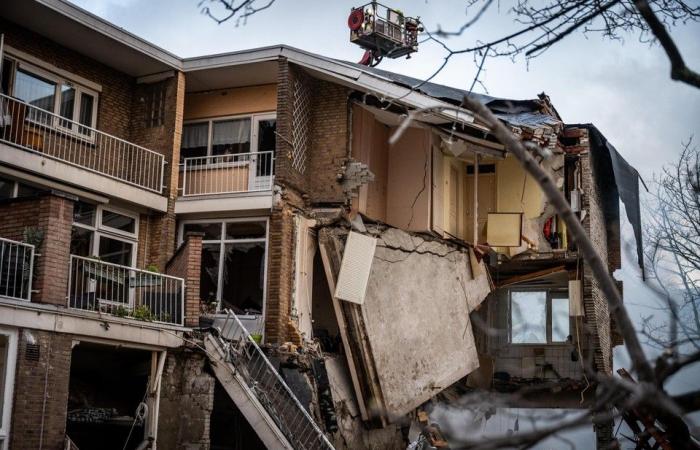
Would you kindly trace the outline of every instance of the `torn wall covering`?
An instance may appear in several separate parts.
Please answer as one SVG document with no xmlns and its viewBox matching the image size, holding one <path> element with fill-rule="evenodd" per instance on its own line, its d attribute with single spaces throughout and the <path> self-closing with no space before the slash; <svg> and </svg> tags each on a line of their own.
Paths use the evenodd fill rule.
<svg viewBox="0 0 700 450">
<path fill-rule="evenodd" d="M 358 399 L 365 404 L 370 418 L 381 418 L 385 424 L 406 414 L 435 395 L 443 389 L 478 368 L 479 364 L 469 313 L 477 307 L 492 289 L 485 267 L 474 258 L 471 249 L 457 247 L 392 228 L 369 225 L 367 234 L 378 238 L 363 305 L 340 302 L 343 317 L 338 322 L 346 321 L 348 330 L 346 352 L 360 374 Z M 348 228 L 337 226 L 319 230 L 319 245 L 325 255 L 326 270 L 336 279 Z"/>
</svg>

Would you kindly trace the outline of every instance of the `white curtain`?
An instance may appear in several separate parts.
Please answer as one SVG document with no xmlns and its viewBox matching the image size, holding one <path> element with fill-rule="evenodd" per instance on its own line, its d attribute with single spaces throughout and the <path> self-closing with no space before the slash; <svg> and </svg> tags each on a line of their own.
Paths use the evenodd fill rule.
<svg viewBox="0 0 700 450">
<path fill-rule="evenodd" d="M 213 128 L 212 145 L 220 145 L 246 143 L 250 141 L 250 137 L 251 123 L 250 119 L 241 119 L 237 120 L 230 120 L 215 122 L 213 124 Z"/>
<path fill-rule="evenodd" d="M 188 124 L 183 127 L 183 131 L 181 147 L 185 149 L 203 147 L 207 147 L 208 135 L 208 122 L 203 123 Z"/>
</svg>

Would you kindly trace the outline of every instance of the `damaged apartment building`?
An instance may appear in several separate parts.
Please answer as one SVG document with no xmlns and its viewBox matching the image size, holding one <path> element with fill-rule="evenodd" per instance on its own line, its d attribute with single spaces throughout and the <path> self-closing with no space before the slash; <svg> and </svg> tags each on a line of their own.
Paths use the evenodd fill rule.
<svg viewBox="0 0 700 450">
<path fill-rule="evenodd" d="M 435 412 L 442 405 L 469 409 L 468 395 L 525 392 L 503 408 L 586 409 L 596 387 L 585 370 L 612 373 L 612 348 L 622 343 L 602 294 L 564 225 L 535 182 L 471 112 L 459 109 L 465 91 L 417 80 L 394 73 L 324 57 L 282 45 L 211 56 L 180 58 L 62 0 L 5 1 L 0 11 L 2 78 L 0 108 L 0 449 L 99 449 L 403 448 L 437 424 L 449 445 L 459 446 L 458 438 Z M 640 244 L 637 174 L 592 124 L 566 124 L 545 94 L 530 100 L 477 97 L 525 141 L 534 142 L 549 152 L 539 161 L 562 190 L 612 272 L 620 268 L 620 199 Z M 590 429 L 593 445 L 604 446 L 611 438 L 610 425 Z M 431 108 L 399 135 L 396 130 L 409 112 Z"/>
</svg>

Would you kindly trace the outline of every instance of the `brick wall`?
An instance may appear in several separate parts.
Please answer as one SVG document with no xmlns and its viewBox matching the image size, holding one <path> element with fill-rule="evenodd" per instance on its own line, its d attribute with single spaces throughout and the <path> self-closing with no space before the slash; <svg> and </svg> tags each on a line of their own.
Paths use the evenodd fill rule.
<svg viewBox="0 0 700 450">
<path fill-rule="evenodd" d="M 12 199 L 0 202 L 0 215 L 3 219 L 0 223 L 0 237 L 22 241 L 25 227 L 37 227 L 45 233 L 41 246 L 36 250 L 33 286 L 33 290 L 38 291 L 32 295 L 32 301 L 62 305 L 66 305 L 66 300 L 69 268 L 71 231 L 74 199 L 54 194 L 44 194 L 36 197 Z"/>
<path fill-rule="evenodd" d="M 346 203 L 346 199 L 337 175 L 343 173 L 343 168 L 349 153 L 348 129 L 349 125 L 349 107 L 348 102 L 349 90 L 342 86 L 319 80 L 314 80 L 313 92 L 314 93 L 311 124 L 312 134 L 312 143 L 307 171 L 308 193 L 313 203 Z"/>
<path fill-rule="evenodd" d="M 155 264 L 162 270 L 175 251 L 176 234 L 176 220 L 174 210 L 174 205 L 178 194 L 177 187 L 178 183 L 180 150 L 184 105 L 185 85 L 185 78 L 183 73 L 177 72 L 174 76 L 158 83 L 137 85 L 132 106 L 132 126 L 130 138 L 133 142 L 165 155 L 166 164 L 164 168 L 164 194 L 168 199 L 168 211 L 163 214 L 155 214 L 149 217 L 149 235 L 143 237 L 148 243 L 148 250 L 145 256 L 146 264 Z M 155 126 L 149 126 L 147 122 L 147 102 L 149 90 L 157 89 L 162 87 L 165 91 L 164 111 L 162 124 Z"/>
<path fill-rule="evenodd" d="M 40 448 L 47 450 L 59 450 L 63 448 L 68 400 L 72 342 L 72 335 L 31 330 L 23 330 L 19 339 L 11 433 L 10 448 L 14 450 L 34 450 Z M 27 352 L 27 341 L 34 341 L 39 347 L 38 360 L 34 360 L 31 355 L 36 353 Z M 41 432 L 43 427 L 43 437 Z"/>
<path fill-rule="evenodd" d="M 295 243 L 293 209 L 289 204 L 283 202 L 272 210 L 269 223 L 268 260 L 268 278 L 267 301 L 265 316 L 265 338 L 267 343 L 281 343 L 287 340 L 288 323 L 290 318 L 293 290 Z"/>
<path fill-rule="evenodd" d="M 169 275 L 180 277 L 185 280 L 185 325 L 192 327 L 198 326 L 201 307 L 200 286 L 201 259 L 202 251 L 202 243 L 203 233 L 188 233 L 185 238 L 185 242 L 180 247 L 167 265 L 166 272 Z"/>
<path fill-rule="evenodd" d="M 0 32 L 5 33 L 5 45 L 9 46 L 40 59 L 54 66 L 72 73 L 101 85 L 103 91 L 99 93 L 97 123 L 97 129 L 124 139 L 129 139 L 130 118 L 133 93 L 135 84 L 133 78 L 85 56 L 64 47 L 40 35 L 0 18 Z"/>
<path fill-rule="evenodd" d="M 161 394 L 159 410 L 158 448 L 171 449 L 208 450 L 210 442 L 210 417 L 213 410 L 215 380 L 206 367 L 207 362 L 204 355 L 190 351 L 185 350 L 178 352 L 169 352 L 167 358 L 161 382 Z"/>
<path fill-rule="evenodd" d="M 583 291 L 585 316 L 587 327 L 593 338 L 595 348 L 594 359 L 597 369 L 609 374 L 612 370 L 611 328 L 610 315 L 607 302 L 598 283 L 594 278 L 589 265 L 584 265 Z M 605 217 L 603 213 L 602 193 L 597 179 L 595 153 L 589 152 L 581 155 L 582 184 L 583 192 L 582 206 L 588 213 L 583 222 L 584 227 L 592 241 L 598 253 L 604 260 L 608 261 L 608 241 Z"/>
<path fill-rule="evenodd" d="M 348 89 L 339 85 L 312 78 L 300 68 L 289 64 L 286 59 L 279 59 L 278 96 L 275 183 L 282 188 L 280 201 L 273 206 L 270 221 L 268 252 L 268 281 L 265 332 L 266 341 L 272 343 L 286 341 L 295 337 L 295 330 L 290 321 L 290 316 L 294 287 L 295 244 L 294 213 L 310 203 L 335 204 L 346 204 L 346 199 L 337 176 L 342 170 L 348 154 L 349 137 L 348 132 L 349 120 Z M 293 90 L 295 83 L 303 83 L 310 92 L 311 107 L 306 166 L 303 173 L 292 167 L 293 149 L 290 143 L 292 139 L 292 116 L 295 105 Z"/>
</svg>

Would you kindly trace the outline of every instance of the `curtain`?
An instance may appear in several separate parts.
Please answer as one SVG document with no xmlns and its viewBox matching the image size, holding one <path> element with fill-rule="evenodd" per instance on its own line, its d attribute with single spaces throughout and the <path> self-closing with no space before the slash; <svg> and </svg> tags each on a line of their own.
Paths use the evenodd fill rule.
<svg viewBox="0 0 700 450">
<path fill-rule="evenodd" d="M 250 119 L 240 119 L 238 120 L 231 120 L 215 122 L 213 124 L 213 128 L 212 145 L 242 144 L 250 141 L 250 135 L 251 123 Z"/>
<path fill-rule="evenodd" d="M 189 124 L 183 125 L 183 130 L 181 147 L 185 149 L 203 147 L 207 148 L 208 134 L 208 122 L 203 123 Z"/>
</svg>

